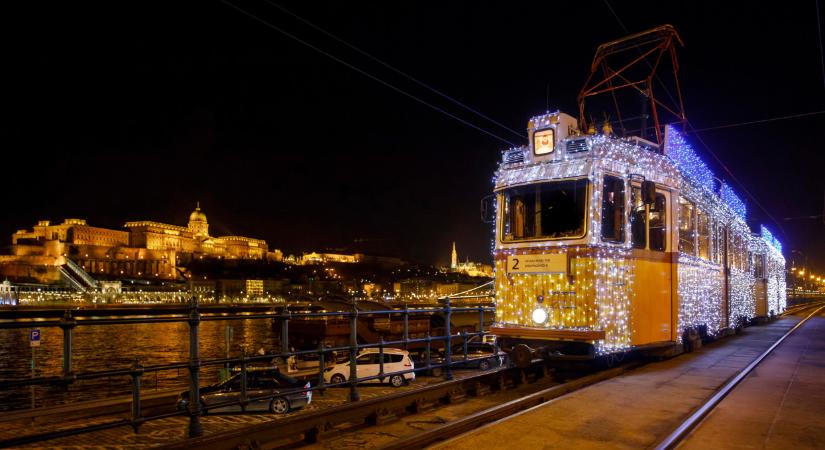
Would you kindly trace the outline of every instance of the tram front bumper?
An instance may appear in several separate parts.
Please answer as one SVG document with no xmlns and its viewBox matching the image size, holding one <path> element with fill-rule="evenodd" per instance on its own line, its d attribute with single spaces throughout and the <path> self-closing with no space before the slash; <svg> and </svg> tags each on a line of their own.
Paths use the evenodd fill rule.
<svg viewBox="0 0 825 450">
<path fill-rule="evenodd" d="M 583 330 L 551 329 L 534 327 L 518 326 L 514 326 L 510 327 L 506 326 L 495 325 L 490 328 L 490 333 L 499 337 L 506 338 L 512 338 L 536 340 L 568 341 L 591 342 L 605 339 L 606 334 L 604 330 Z"/>
</svg>

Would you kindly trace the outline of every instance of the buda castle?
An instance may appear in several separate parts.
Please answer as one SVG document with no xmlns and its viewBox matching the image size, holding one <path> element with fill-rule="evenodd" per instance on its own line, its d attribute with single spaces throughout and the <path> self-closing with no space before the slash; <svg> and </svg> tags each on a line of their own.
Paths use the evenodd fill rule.
<svg viewBox="0 0 825 450">
<path fill-rule="evenodd" d="M 174 280 L 184 280 L 188 277 L 185 265 L 195 259 L 281 260 L 281 252 L 274 249 L 270 251 L 265 240 L 241 236 L 210 236 L 207 217 L 198 205 L 190 215 L 187 227 L 145 220 L 126 222 L 122 230 L 90 226 L 84 219 L 65 219 L 62 223 L 54 224 L 47 220 L 41 220 L 30 230 L 19 230 L 12 235 L 11 255 L 0 256 L 0 272 L 7 276 L 29 278 L 45 283 L 59 281 L 61 273 L 50 274 L 41 270 L 32 273 L 31 266 L 50 266 L 61 267 L 68 264 L 95 276 L 102 275 L 124 278 L 140 278 Z"/>
</svg>

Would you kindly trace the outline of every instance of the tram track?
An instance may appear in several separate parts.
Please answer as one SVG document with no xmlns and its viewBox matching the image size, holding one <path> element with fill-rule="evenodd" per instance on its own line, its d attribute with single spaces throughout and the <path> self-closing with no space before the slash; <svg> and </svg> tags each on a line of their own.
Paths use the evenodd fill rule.
<svg viewBox="0 0 825 450">
<path fill-rule="evenodd" d="M 374 433 L 381 426 L 428 413 L 434 413 L 464 402 L 469 397 L 482 397 L 526 386 L 539 385 L 538 379 L 549 379 L 550 372 L 545 364 L 539 364 L 527 369 L 508 368 L 477 374 L 466 378 L 447 381 L 395 394 L 347 404 L 220 433 L 209 435 L 162 447 L 168 449 L 200 448 L 207 449 L 248 448 L 293 448 L 307 446 L 319 447 L 338 439 L 361 440 L 356 436 Z M 421 448 L 481 425 L 519 412 L 595 383 L 617 376 L 640 364 L 636 362 L 630 362 L 622 366 L 576 377 L 570 381 L 548 387 L 541 387 L 536 391 L 440 425 L 428 430 L 416 430 L 415 434 L 387 444 L 387 448 Z M 341 448 L 336 442 L 333 447 Z"/>
<path fill-rule="evenodd" d="M 400 439 L 395 442 L 379 447 L 383 450 L 402 450 L 423 448 L 473 430 L 489 423 L 517 415 L 521 412 L 543 404 L 570 393 L 594 384 L 620 375 L 638 366 L 641 362 L 632 362 L 621 366 L 601 371 L 588 375 L 554 386 L 539 391 L 477 412 L 464 417 Z"/>
<path fill-rule="evenodd" d="M 801 320 L 776 341 L 767 349 L 757 357 L 747 366 L 734 376 L 718 390 L 706 401 L 694 410 L 692 414 L 680 424 L 666 437 L 653 448 L 657 450 L 667 450 L 676 448 L 689 436 L 692 431 L 699 427 L 707 416 L 741 383 L 746 379 L 751 372 L 755 369 L 777 348 L 790 336 L 804 325 L 810 319 L 825 309 L 825 304 L 818 302 L 811 305 L 805 305 L 793 311 L 797 313 L 813 309 L 808 315 Z"/>
</svg>

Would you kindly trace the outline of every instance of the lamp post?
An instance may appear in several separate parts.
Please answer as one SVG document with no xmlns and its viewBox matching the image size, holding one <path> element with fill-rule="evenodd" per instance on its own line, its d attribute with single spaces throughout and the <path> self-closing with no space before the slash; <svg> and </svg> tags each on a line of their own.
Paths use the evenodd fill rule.
<svg viewBox="0 0 825 450">
<path fill-rule="evenodd" d="M 798 254 L 803 257 L 805 262 L 801 269 L 797 273 L 798 276 L 802 278 L 802 288 L 805 289 L 805 273 L 809 273 L 808 268 L 808 258 L 806 254 L 800 250 L 792 249 L 791 251 L 792 255 L 794 253 Z M 796 267 L 795 261 L 794 259 L 793 265 Z M 795 288 L 797 287 L 795 281 Z"/>
</svg>

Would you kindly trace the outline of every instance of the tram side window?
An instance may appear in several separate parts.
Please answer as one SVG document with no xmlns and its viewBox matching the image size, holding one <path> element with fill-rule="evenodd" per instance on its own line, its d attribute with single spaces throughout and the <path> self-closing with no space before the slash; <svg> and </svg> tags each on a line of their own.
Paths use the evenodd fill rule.
<svg viewBox="0 0 825 450">
<path fill-rule="evenodd" d="M 719 262 L 718 255 L 719 242 L 718 238 L 719 231 L 718 227 L 718 223 L 714 220 L 709 220 L 710 240 L 710 257 L 711 261 L 717 263 Z"/>
<path fill-rule="evenodd" d="M 650 242 L 649 249 L 657 251 L 666 251 L 666 198 L 664 194 L 660 193 L 656 193 L 654 205 L 650 205 L 649 226 Z M 632 209 L 630 219 L 631 225 L 632 247 L 642 249 L 646 248 L 646 238 L 645 207 L 641 197 L 641 188 L 634 186 L 631 191 L 631 197 Z"/>
<path fill-rule="evenodd" d="M 603 241 L 618 242 L 625 242 L 625 226 L 624 213 L 625 209 L 624 180 L 620 178 L 612 176 L 605 176 L 603 190 L 601 236 Z"/>
<path fill-rule="evenodd" d="M 666 199 L 664 194 L 658 193 L 657 192 L 654 205 L 651 205 L 649 222 L 650 232 L 650 249 L 656 251 L 666 251 Z"/>
<path fill-rule="evenodd" d="M 698 209 L 698 225 L 697 229 L 698 235 L 698 243 L 699 257 L 706 260 L 710 259 L 710 245 L 709 224 L 708 215 L 702 211 Z"/>
<path fill-rule="evenodd" d="M 645 208 L 641 196 L 641 189 L 637 186 L 633 186 L 631 190 L 631 201 L 632 209 L 630 217 L 632 244 L 633 248 L 643 249 L 646 247 L 645 234 Z"/>
<path fill-rule="evenodd" d="M 691 255 L 695 255 L 695 213 L 696 209 L 693 203 L 680 196 L 679 221 L 679 251 Z"/>
<path fill-rule="evenodd" d="M 756 253 L 757 254 L 753 254 L 754 270 L 754 277 L 757 279 L 765 279 L 765 255 Z"/>
</svg>

